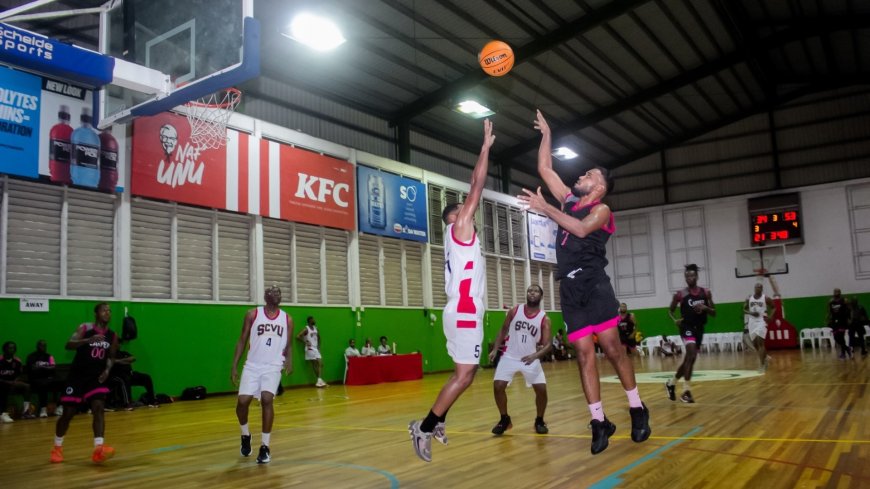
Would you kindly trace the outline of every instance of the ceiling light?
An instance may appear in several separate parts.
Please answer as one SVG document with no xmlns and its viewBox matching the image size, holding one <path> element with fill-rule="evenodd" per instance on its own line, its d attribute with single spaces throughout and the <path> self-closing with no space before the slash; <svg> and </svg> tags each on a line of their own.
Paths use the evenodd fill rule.
<svg viewBox="0 0 870 489">
<path fill-rule="evenodd" d="M 297 41 L 318 51 L 328 51 L 337 47 L 346 41 L 338 27 L 330 20 L 326 18 L 307 13 L 302 13 L 295 16 L 289 26 L 289 33 L 282 32 L 283 35 Z"/>
<path fill-rule="evenodd" d="M 553 156 L 561 160 L 570 160 L 579 157 L 577 153 L 567 147 L 562 146 L 558 148 L 552 152 L 552 156 Z"/>
<path fill-rule="evenodd" d="M 466 100 L 458 103 L 453 109 L 456 111 L 476 119 L 490 116 L 496 114 L 492 110 L 476 101 L 472 100 Z"/>
</svg>

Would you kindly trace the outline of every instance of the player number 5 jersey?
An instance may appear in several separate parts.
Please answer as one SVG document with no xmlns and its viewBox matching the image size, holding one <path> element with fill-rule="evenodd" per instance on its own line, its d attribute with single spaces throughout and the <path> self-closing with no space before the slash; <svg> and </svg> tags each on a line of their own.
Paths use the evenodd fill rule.
<svg viewBox="0 0 870 489">
<path fill-rule="evenodd" d="M 272 318 L 268 317 L 264 307 L 258 307 L 250 332 L 249 343 L 249 349 L 246 364 L 283 366 L 285 358 L 284 354 L 287 344 L 289 333 L 288 329 L 289 321 L 287 313 L 279 309 L 276 316 Z"/>
<path fill-rule="evenodd" d="M 483 316 L 484 312 L 485 276 L 485 262 L 481 252 L 479 240 L 475 232 L 470 243 L 463 243 L 454 236 L 454 224 L 449 224 L 446 229 L 445 252 L 445 291 L 448 298 L 448 303 L 445 311 L 471 315 L 478 317 Z"/>
</svg>

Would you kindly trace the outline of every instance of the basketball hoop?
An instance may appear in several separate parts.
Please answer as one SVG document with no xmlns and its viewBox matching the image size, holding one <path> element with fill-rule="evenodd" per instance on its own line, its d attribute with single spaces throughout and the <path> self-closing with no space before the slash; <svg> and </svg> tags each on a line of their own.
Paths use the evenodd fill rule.
<svg viewBox="0 0 870 489">
<path fill-rule="evenodd" d="M 226 127 L 230 117 L 238 105 L 241 99 L 241 92 L 235 88 L 227 88 L 195 100 L 190 101 L 185 104 L 187 118 L 191 128 L 190 140 L 200 148 L 211 148 L 216 149 L 225 145 L 227 140 Z"/>
<path fill-rule="evenodd" d="M 753 270 L 758 276 L 766 276 L 767 274 L 767 269 L 765 268 L 758 268 Z"/>
</svg>

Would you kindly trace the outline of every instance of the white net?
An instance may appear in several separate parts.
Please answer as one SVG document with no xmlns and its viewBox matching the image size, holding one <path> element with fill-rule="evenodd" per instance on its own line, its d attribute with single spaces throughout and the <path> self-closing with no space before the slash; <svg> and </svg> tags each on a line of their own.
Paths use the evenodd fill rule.
<svg viewBox="0 0 870 489">
<path fill-rule="evenodd" d="M 226 128 L 228 121 L 241 99 L 241 92 L 233 87 L 228 89 L 219 91 L 186 104 L 186 114 L 191 130 L 190 140 L 199 148 L 211 148 L 216 149 L 225 145 L 227 138 Z"/>
</svg>

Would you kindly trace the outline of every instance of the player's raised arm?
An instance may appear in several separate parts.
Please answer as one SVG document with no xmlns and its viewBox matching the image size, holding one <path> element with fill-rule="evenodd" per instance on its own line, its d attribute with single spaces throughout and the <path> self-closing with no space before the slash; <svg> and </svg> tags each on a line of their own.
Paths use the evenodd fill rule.
<svg viewBox="0 0 870 489">
<path fill-rule="evenodd" d="M 554 171 L 552 163 L 552 138 L 551 131 L 547 122 L 540 110 L 537 110 L 534 125 L 535 129 L 541 132 L 542 138 L 538 153 L 538 172 L 552 194 L 560 203 L 564 202 L 570 190 L 562 181 L 558 174 Z"/>
<path fill-rule="evenodd" d="M 473 219 L 479 204 L 488 173 L 489 159 L 489 152 L 491 147 L 495 140 L 495 136 L 492 133 L 492 122 L 485 118 L 484 123 L 484 138 L 480 153 L 472 174 L 470 185 L 470 190 L 457 216 L 454 226 L 454 231 L 456 238 L 463 242 L 468 242 L 472 240 L 475 231 Z"/>
</svg>

